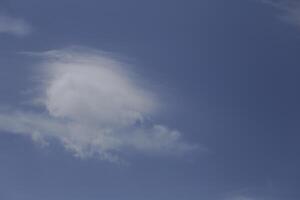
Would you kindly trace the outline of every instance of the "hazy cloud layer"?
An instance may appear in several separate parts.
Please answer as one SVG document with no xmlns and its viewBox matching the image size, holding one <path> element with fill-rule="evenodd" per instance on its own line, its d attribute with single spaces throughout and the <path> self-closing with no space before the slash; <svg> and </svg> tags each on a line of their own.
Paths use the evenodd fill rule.
<svg viewBox="0 0 300 200">
<path fill-rule="evenodd" d="M 287 22 L 295 25 L 300 26 L 300 1 L 296 0 L 263 0 L 263 2 L 268 4 L 279 10 L 281 12 L 280 17 L 283 20 Z"/>
<path fill-rule="evenodd" d="M 19 36 L 23 36 L 27 35 L 32 32 L 32 27 L 26 22 L 22 19 L 16 18 L 3 14 L 0 13 L 0 33 L 13 34 L 11 35 Z"/>
<path fill-rule="evenodd" d="M 119 161 L 124 152 L 138 152 L 162 154 L 182 154 L 197 147 L 183 142 L 179 131 L 173 130 L 164 125 L 151 123 L 146 119 L 156 112 L 159 105 L 158 96 L 145 87 L 137 75 L 133 73 L 129 66 L 104 53 L 88 49 L 70 48 L 68 49 L 51 51 L 35 54 L 42 58 L 43 62 L 37 66 L 36 80 L 38 85 L 36 97 L 32 102 L 37 106 L 41 106 L 47 112 L 41 113 L 14 111 L 6 111 L 0 113 L 0 128 L 6 131 L 21 134 L 29 135 L 36 141 L 46 144 L 52 139 L 60 141 L 66 149 L 81 157 L 100 156 L 100 158 L 112 161 Z"/>
</svg>

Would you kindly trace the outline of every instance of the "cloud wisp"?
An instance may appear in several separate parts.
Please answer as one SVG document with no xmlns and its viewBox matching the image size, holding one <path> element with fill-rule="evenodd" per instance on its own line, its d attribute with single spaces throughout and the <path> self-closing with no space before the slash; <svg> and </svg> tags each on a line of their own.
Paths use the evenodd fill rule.
<svg viewBox="0 0 300 200">
<path fill-rule="evenodd" d="M 162 155 L 179 154 L 195 149 L 196 145 L 190 145 L 182 140 L 182 135 L 179 131 L 171 129 L 164 125 L 149 122 L 148 117 L 156 113 L 159 107 L 159 103 L 157 95 L 145 88 L 141 80 L 131 70 L 129 66 L 107 54 L 95 50 L 79 48 L 70 48 L 61 50 L 56 50 L 35 54 L 42 58 L 42 63 L 37 66 L 37 90 L 35 98 L 31 101 L 45 111 L 40 113 L 19 111 L 0 111 L 0 129 L 17 134 L 30 135 L 34 141 L 46 144 L 53 139 L 59 141 L 66 149 L 83 158 L 94 156 L 98 156 L 102 159 L 117 162 L 122 159 L 122 154 L 130 152 L 137 152 Z"/>
<path fill-rule="evenodd" d="M 300 26 L 300 1 L 296 0 L 263 0 L 263 2 L 272 6 L 277 9 L 281 12 L 280 17 L 282 20 L 295 25 L 298 26 Z"/>
<path fill-rule="evenodd" d="M 11 34 L 15 36 L 25 36 L 31 33 L 32 31 L 32 27 L 27 22 L 22 19 L 17 18 L 13 17 L 3 14 L 0 13 L 0 33 Z"/>
</svg>

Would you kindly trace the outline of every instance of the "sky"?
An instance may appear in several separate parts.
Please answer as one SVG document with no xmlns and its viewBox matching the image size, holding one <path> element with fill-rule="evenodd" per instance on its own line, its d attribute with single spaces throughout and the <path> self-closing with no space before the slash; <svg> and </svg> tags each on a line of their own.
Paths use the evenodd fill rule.
<svg viewBox="0 0 300 200">
<path fill-rule="evenodd" d="M 132 0 L 54 0 L 50 1 L 30 0 L 25 1 L 9 0 L 0 0 L 0 200 L 216 200 L 298 200 L 300 196 L 299 124 L 300 96 L 298 92 L 300 66 L 300 3 L 296 0 L 185 0 L 154 0 L 150 1 Z"/>
</svg>

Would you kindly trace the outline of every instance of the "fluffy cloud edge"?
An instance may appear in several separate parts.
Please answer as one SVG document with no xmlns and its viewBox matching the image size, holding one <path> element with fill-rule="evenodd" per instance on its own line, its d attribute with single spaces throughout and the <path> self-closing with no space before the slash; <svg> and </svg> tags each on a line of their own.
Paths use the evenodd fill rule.
<svg viewBox="0 0 300 200">
<path fill-rule="evenodd" d="M 32 31 L 33 29 L 31 25 L 24 20 L 20 18 L 13 17 L 2 13 L 0 13 L 0 33 L 10 34 L 16 36 L 20 36 L 18 37 L 29 35 Z"/>
<path fill-rule="evenodd" d="M 76 156 L 82 158 L 88 158 L 96 156 L 101 159 L 113 162 L 119 162 L 123 160 L 124 155 L 130 152 L 159 155 L 182 155 L 198 149 L 198 145 L 189 144 L 183 140 L 181 132 L 169 128 L 164 124 L 150 122 L 148 118 L 156 111 L 160 103 L 156 95 L 140 85 L 141 79 L 132 73 L 129 65 L 108 54 L 93 49 L 73 47 L 64 49 L 31 54 L 39 57 L 43 62 L 36 66 L 37 71 L 35 79 L 39 87 L 32 101 L 41 107 L 43 112 L 25 112 L 21 110 L 0 111 L 0 129 L 7 132 L 30 136 L 33 140 L 42 144 L 47 144 L 53 139 L 59 141 L 65 148 Z"/>
</svg>

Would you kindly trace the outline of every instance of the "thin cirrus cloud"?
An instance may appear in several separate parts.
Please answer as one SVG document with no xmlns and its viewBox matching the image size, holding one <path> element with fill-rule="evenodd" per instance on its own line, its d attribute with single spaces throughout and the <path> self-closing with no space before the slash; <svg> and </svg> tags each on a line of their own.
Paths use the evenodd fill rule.
<svg viewBox="0 0 300 200">
<path fill-rule="evenodd" d="M 13 17 L 2 13 L 0 13 L 0 33 L 10 34 L 16 36 L 25 36 L 31 33 L 32 31 L 32 26 L 22 19 Z"/>
<path fill-rule="evenodd" d="M 8 110 L 0 112 L 0 129 L 17 134 L 29 135 L 35 141 L 47 144 L 52 140 L 59 141 L 64 147 L 75 155 L 83 158 L 97 156 L 102 159 L 117 162 L 121 160 L 124 153 L 135 152 L 164 155 L 182 154 L 197 148 L 196 144 L 192 145 L 183 141 L 181 132 L 171 129 L 164 125 L 151 123 L 148 117 L 158 112 L 160 104 L 157 95 L 144 87 L 141 80 L 134 74 L 129 66 L 102 52 L 85 48 L 69 48 L 61 50 L 54 50 L 36 54 L 43 60 L 36 73 L 38 82 L 35 97 L 32 101 L 33 105 L 41 107 L 47 112 L 40 113 Z"/>
<path fill-rule="evenodd" d="M 263 0 L 263 2 L 267 4 L 272 6 L 277 9 L 281 12 L 280 17 L 283 21 L 293 24 L 297 26 L 300 26 L 300 1 L 296 0 Z"/>
</svg>

